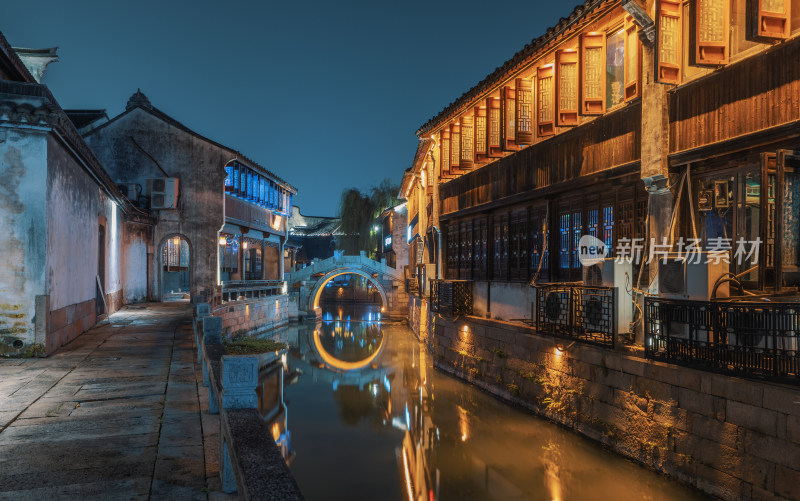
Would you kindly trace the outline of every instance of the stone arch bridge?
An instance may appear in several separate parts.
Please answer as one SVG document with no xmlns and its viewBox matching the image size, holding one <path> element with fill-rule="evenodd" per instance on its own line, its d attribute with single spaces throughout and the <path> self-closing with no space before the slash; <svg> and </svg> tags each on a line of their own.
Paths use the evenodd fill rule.
<svg viewBox="0 0 800 501">
<path fill-rule="evenodd" d="M 309 266 L 291 273 L 289 282 L 292 293 L 298 295 L 298 309 L 308 317 L 314 317 L 320 314 L 319 303 L 320 296 L 326 284 L 335 277 L 347 274 L 355 274 L 365 278 L 374 285 L 380 294 L 383 302 L 383 311 L 391 318 L 396 318 L 404 317 L 407 312 L 408 298 L 403 285 L 403 272 L 387 265 L 383 262 L 378 262 L 366 257 L 363 252 L 360 256 L 346 256 L 336 251 L 333 257 L 320 261 L 315 262 Z"/>
</svg>

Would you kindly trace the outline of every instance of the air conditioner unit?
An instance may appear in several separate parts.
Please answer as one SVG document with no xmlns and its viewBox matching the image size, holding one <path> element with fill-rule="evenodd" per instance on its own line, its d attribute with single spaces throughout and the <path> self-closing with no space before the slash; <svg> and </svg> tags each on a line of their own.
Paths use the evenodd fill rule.
<svg viewBox="0 0 800 501">
<path fill-rule="evenodd" d="M 179 192 L 179 180 L 176 178 L 158 178 L 147 180 L 147 186 L 150 197 L 150 207 L 153 209 L 173 209 L 177 208 Z"/>
<path fill-rule="evenodd" d="M 582 281 L 584 286 L 597 287 L 602 286 L 603 280 L 603 262 L 587 266 L 582 266 Z"/>
<path fill-rule="evenodd" d="M 603 307 L 604 301 L 601 293 L 593 294 L 589 291 L 585 292 L 586 296 L 583 300 L 584 326 L 587 330 L 606 331 L 610 328 L 614 334 L 624 333 L 629 331 L 633 315 L 633 303 L 632 298 L 627 291 L 631 288 L 633 276 L 631 263 L 613 258 L 607 258 L 603 262 L 584 267 L 584 285 L 591 287 L 611 287 L 616 289 L 615 300 L 613 308 Z M 612 318 L 613 314 L 617 319 Z"/>
<path fill-rule="evenodd" d="M 667 254 L 666 259 L 661 256 L 658 260 L 658 288 L 660 297 L 670 299 L 685 299 L 701 301 L 710 301 L 715 283 L 729 271 L 729 264 L 720 259 L 717 263 L 708 260 L 708 253 L 704 253 L 690 255 L 688 262 L 684 259 L 687 255 Z M 729 298 L 729 282 L 724 282 L 717 289 L 716 298 Z"/>
<path fill-rule="evenodd" d="M 140 194 L 141 188 L 139 184 L 135 183 L 129 183 L 125 184 L 118 184 L 117 186 L 122 195 L 132 202 L 136 203 Z"/>
</svg>

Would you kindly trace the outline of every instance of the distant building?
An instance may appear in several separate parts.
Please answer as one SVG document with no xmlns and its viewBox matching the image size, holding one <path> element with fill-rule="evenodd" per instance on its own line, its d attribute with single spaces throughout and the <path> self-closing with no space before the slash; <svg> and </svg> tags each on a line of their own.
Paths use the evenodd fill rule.
<svg viewBox="0 0 800 501">
<path fill-rule="evenodd" d="M 289 235 L 293 244 L 297 246 L 295 261 L 295 267 L 301 268 L 306 266 L 315 259 L 323 260 L 332 257 L 337 245 L 336 238 L 342 235 L 340 228 L 341 220 L 336 217 L 312 216 L 301 215 L 300 208 L 295 206 L 289 219 Z"/>
<path fill-rule="evenodd" d="M 381 239 L 380 250 L 378 259 L 385 259 L 387 265 L 397 269 L 401 269 L 408 264 L 407 254 L 408 256 L 407 219 L 406 203 L 402 203 L 394 207 L 388 208 L 382 212 L 379 218 L 381 222 Z"/>
<path fill-rule="evenodd" d="M 143 92 L 137 91 L 129 100 L 123 113 L 88 131 L 84 137 L 117 183 L 137 205 L 152 210 L 158 221 L 151 245 L 155 252 L 148 257 L 151 297 L 158 299 L 175 292 L 184 292 L 211 300 L 227 282 L 263 280 L 283 280 L 283 247 L 287 238 L 287 218 L 296 189 L 280 178 L 238 152 L 202 136 L 153 106 Z"/>
</svg>

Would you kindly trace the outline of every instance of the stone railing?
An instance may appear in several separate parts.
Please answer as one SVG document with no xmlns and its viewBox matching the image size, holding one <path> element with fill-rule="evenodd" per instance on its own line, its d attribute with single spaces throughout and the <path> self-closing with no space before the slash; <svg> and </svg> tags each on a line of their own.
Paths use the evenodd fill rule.
<svg viewBox="0 0 800 501">
<path fill-rule="evenodd" d="M 285 287 L 285 282 L 281 281 L 265 280 L 254 280 L 250 281 L 231 281 L 223 283 L 220 287 L 221 304 L 233 301 L 253 299 L 284 294 Z"/>
<path fill-rule="evenodd" d="M 240 499 L 265 500 L 304 500 L 303 496 L 280 451 L 258 411 L 256 390 L 261 359 L 259 355 L 228 355 L 222 341 L 222 318 L 208 316 L 210 309 L 208 304 L 203 303 L 196 306 L 195 336 L 198 343 L 198 360 L 203 366 L 203 384 L 209 388 L 209 413 L 220 415 L 220 475 L 223 491 L 227 493 L 238 492 Z"/>
</svg>

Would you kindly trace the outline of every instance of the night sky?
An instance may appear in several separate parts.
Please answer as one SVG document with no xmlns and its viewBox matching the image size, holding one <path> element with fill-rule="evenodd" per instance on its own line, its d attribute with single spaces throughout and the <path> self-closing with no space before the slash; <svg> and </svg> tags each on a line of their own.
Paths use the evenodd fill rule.
<svg viewBox="0 0 800 501">
<path fill-rule="evenodd" d="M 416 129 L 573 9 L 573 2 L 538 1 L 501 3 L 467 0 L 443 2 L 358 2 L 336 1 L 314 2 L 139 0 L 135 2 L 38 0 L 0 2 L 0 28 L 13 46 L 39 48 L 59 46 L 60 62 L 50 65 L 44 80 L 64 108 L 106 108 L 110 118 L 123 111 L 129 96 L 140 87 L 155 106 L 201 134 L 242 152 L 300 189 L 295 202 L 306 215 L 335 215 L 341 190 L 347 187 L 367 188 L 388 177 L 398 182 L 416 153 Z"/>
</svg>

